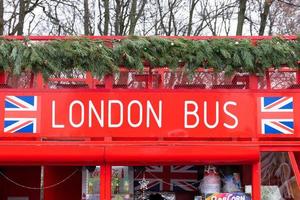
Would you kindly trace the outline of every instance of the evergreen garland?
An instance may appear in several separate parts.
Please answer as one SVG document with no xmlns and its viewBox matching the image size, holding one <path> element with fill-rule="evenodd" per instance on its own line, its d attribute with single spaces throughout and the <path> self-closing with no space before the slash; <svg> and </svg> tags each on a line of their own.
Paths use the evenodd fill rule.
<svg viewBox="0 0 300 200">
<path fill-rule="evenodd" d="M 0 67 L 2 71 L 7 71 L 12 73 L 17 76 L 23 71 L 41 72 L 45 78 L 56 72 L 72 72 L 72 70 L 90 71 L 96 76 L 100 77 L 106 74 L 110 74 L 114 73 L 118 70 L 118 66 L 123 66 L 129 69 L 143 70 L 145 63 L 149 64 L 152 68 L 165 67 L 172 69 L 183 67 L 187 72 L 194 73 L 199 67 L 206 68 L 212 68 L 216 71 L 225 71 L 228 75 L 236 72 L 263 73 L 267 68 L 271 67 L 278 68 L 283 65 L 291 67 L 299 67 L 298 61 L 300 61 L 300 37 L 296 40 L 287 40 L 277 37 L 270 40 L 259 40 L 255 46 L 250 40 L 222 39 L 200 40 L 189 40 L 181 38 L 175 39 L 169 39 L 157 37 L 130 37 L 119 41 L 113 41 L 113 48 L 107 48 L 101 40 L 92 40 L 85 38 L 73 38 L 66 40 L 55 40 L 44 42 L 37 42 L 26 40 L 23 41 L 15 40 L 0 39 Z"/>
</svg>

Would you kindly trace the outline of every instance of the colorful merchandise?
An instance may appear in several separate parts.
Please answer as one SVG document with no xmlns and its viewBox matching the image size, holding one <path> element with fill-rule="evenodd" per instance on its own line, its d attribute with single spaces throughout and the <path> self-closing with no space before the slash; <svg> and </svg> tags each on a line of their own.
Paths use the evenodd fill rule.
<svg viewBox="0 0 300 200">
<path fill-rule="evenodd" d="M 205 200 L 251 200 L 251 196 L 249 194 L 241 193 L 216 193 L 212 194 L 209 194 L 205 195 Z"/>
<path fill-rule="evenodd" d="M 223 192 L 241 192 L 241 186 L 240 177 L 239 173 L 233 173 L 233 175 L 228 175 L 223 178 L 223 182 L 224 184 L 223 188 Z"/>
<path fill-rule="evenodd" d="M 200 184 L 200 191 L 205 194 L 214 193 L 219 193 L 221 189 L 221 179 L 219 175 L 216 170 L 216 167 L 210 165 L 205 167 L 204 176 Z"/>
</svg>

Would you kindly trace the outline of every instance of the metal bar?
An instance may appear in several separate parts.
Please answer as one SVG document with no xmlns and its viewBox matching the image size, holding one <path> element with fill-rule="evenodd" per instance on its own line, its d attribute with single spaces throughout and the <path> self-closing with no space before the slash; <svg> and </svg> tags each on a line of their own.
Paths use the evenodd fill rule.
<svg viewBox="0 0 300 200">
<path fill-rule="evenodd" d="M 113 145 L 118 146 L 150 146 L 154 147 L 161 146 L 175 146 L 179 145 L 185 147 L 196 147 L 201 148 L 201 146 L 207 146 L 209 143 L 209 146 L 219 146 L 242 147 L 255 147 L 259 146 L 261 151 L 268 151 L 266 150 L 275 151 L 276 149 L 281 152 L 283 148 L 293 148 L 293 151 L 300 151 L 300 141 L 295 140 L 295 138 L 290 138 L 294 142 L 288 141 L 240 141 L 238 140 L 234 141 L 230 139 L 225 141 L 215 141 L 206 139 L 201 141 L 197 138 L 183 141 L 184 140 L 165 140 L 159 141 L 158 138 L 149 138 L 149 140 L 145 140 L 145 138 L 128 138 L 128 140 L 122 140 L 116 141 L 113 137 L 109 140 L 82 140 L 85 138 L 55 138 L 47 140 L 41 141 L 31 140 L 32 137 L 29 138 L 31 141 L 26 140 L 22 137 L 18 138 L 0 138 L 0 147 L 21 146 L 37 146 L 46 145 L 44 146 L 59 145 L 65 146 L 72 145 L 79 145 L 77 146 L 86 145 L 94 145 L 109 146 Z"/>
<path fill-rule="evenodd" d="M 257 89 L 258 87 L 258 77 L 255 75 L 250 75 L 249 78 L 249 89 Z"/>
<path fill-rule="evenodd" d="M 34 80 L 35 76 L 33 72 L 31 72 L 30 77 L 30 81 L 29 86 L 30 88 L 34 88 Z"/>
<path fill-rule="evenodd" d="M 267 69 L 265 73 L 266 79 L 266 83 L 267 89 L 271 89 L 271 84 L 270 75 L 270 71 L 268 70 Z"/>
<path fill-rule="evenodd" d="M 43 76 L 42 73 L 37 73 L 36 76 L 36 88 L 38 89 L 42 89 L 44 86 Z"/>
<path fill-rule="evenodd" d="M 62 82 L 67 81 L 65 82 L 70 81 L 79 82 L 83 82 L 87 81 L 83 78 L 49 78 L 48 81 L 53 81 L 51 82 L 56 81 L 64 81 Z"/>
<path fill-rule="evenodd" d="M 93 88 L 92 89 L 94 88 L 94 82 L 93 77 L 91 73 L 92 72 L 86 72 L 86 84 L 88 84 L 89 88 Z"/>
<path fill-rule="evenodd" d="M 260 160 L 252 165 L 252 200 L 261 200 L 261 165 Z"/>
<path fill-rule="evenodd" d="M 298 165 L 295 157 L 294 152 L 290 151 L 288 153 L 291 165 L 294 172 L 294 176 L 295 175 L 298 187 L 300 188 L 300 173 Z"/>
<path fill-rule="evenodd" d="M 72 144 L 70 141 L 68 144 L 61 142 L 65 144 L 59 144 L 59 142 L 55 142 L 41 145 L 31 145 L 27 144 L 21 145 L 15 145 L 16 142 L 10 142 L 10 145 L 0 145 L 0 165 L 20 165 L 18 164 L 26 165 L 49 165 L 53 164 L 60 165 L 96 165 L 103 162 L 104 154 L 104 148 L 100 146 L 92 145 L 84 145 Z"/>
<path fill-rule="evenodd" d="M 163 164 L 170 164 L 179 163 L 184 164 L 207 163 L 205 162 L 214 163 L 250 163 L 257 162 L 259 158 L 259 148 L 254 146 L 243 147 L 231 146 L 213 146 L 209 145 L 197 146 L 139 146 L 141 145 L 131 146 L 112 145 L 105 147 L 105 162 L 115 165 L 123 165 L 142 164 L 146 163 L 157 164 L 165 163 Z"/>
<path fill-rule="evenodd" d="M 298 69 L 296 73 L 296 80 L 297 84 L 300 84 L 300 70 Z"/>
<path fill-rule="evenodd" d="M 99 181 L 100 185 L 100 200 L 105 200 L 106 198 L 106 176 L 105 165 L 101 165 L 100 168 L 100 183 Z"/>
<path fill-rule="evenodd" d="M 105 88 L 108 89 L 112 89 L 113 87 L 113 76 L 111 75 L 106 75 L 104 78 Z"/>
<path fill-rule="evenodd" d="M 103 171 L 105 171 L 102 173 L 105 173 L 105 181 L 101 180 L 101 183 L 103 183 L 101 192 L 104 192 L 99 196 L 103 195 L 103 199 L 102 197 L 101 200 L 111 200 L 111 183 L 112 177 L 111 179 L 112 171 L 112 166 L 108 164 L 105 164 L 104 167 Z"/>
</svg>

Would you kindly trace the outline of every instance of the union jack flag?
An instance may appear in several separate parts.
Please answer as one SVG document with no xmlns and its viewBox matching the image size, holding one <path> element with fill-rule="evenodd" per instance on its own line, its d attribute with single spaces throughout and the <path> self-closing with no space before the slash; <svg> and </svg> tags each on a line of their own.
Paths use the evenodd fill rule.
<svg viewBox="0 0 300 200">
<path fill-rule="evenodd" d="M 294 134 L 294 130 L 293 107 L 293 97 L 281 96 L 277 97 L 260 97 L 260 109 L 259 116 L 261 124 L 260 126 L 261 128 L 261 133 L 264 134 Z"/>
<path fill-rule="evenodd" d="M 37 131 L 38 105 L 38 97 L 36 96 L 6 96 L 5 99 L 5 107 L 4 132 L 7 133 L 36 133 Z"/>
<path fill-rule="evenodd" d="M 148 191 L 158 192 L 159 191 L 197 191 L 199 184 L 198 175 L 198 171 L 195 166 L 180 166 L 174 165 L 172 166 L 147 166 L 145 172 L 145 177 L 149 182 L 148 187 Z M 139 181 L 143 178 L 143 173 L 135 171 L 135 178 L 134 182 L 136 191 L 140 189 L 139 185 Z"/>
</svg>

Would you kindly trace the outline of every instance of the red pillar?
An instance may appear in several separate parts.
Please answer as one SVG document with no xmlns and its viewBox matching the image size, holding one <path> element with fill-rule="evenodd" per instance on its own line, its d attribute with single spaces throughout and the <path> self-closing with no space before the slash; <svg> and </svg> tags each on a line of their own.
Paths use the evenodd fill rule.
<svg viewBox="0 0 300 200">
<path fill-rule="evenodd" d="M 111 200 L 111 182 L 112 166 L 107 164 L 103 164 L 105 165 L 101 165 L 100 174 L 100 200 Z"/>
<path fill-rule="evenodd" d="M 249 89 L 257 89 L 258 87 L 258 77 L 254 74 L 253 74 L 249 76 Z"/>
<path fill-rule="evenodd" d="M 265 73 L 266 77 L 266 81 L 267 89 L 271 89 L 271 84 L 270 73 L 268 69 L 267 69 Z"/>
<path fill-rule="evenodd" d="M 113 78 L 115 78 L 111 75 L 105 75 L 104 80 L 106 90 L 107 89 L 112 89 L 113 85 Z"/>
<path fill-rule="evenodd" d="M 297 84 L 300 84 L 300 70 L 297 70 L 297 72 L 296 72 L 296 81 L 297 81 Z M 300 63 L 299 63 L 300 64 Z M 300 65 L 299 65 L 300 66 Z"/>
<path fill-rule="evenodd" d="M 36 76 L 36 88 L 39 89 L 43 89 L 44 85 L 43 77 L 42 73 L 37 73 Z"/>
<path fill-rule="evenodd" d="M 94 86 L 94 82 L 93 77 L 91 73 L 92 72 L 86 72 L 86 84 L 90 87 L 88 88 L 92 88 L 93 90 Z"/>
<path fill-rule="evenodd" d="M 252 200 L 261 200 L 261 165 L 260 160 L 252 165 Z"/>
</svg>

